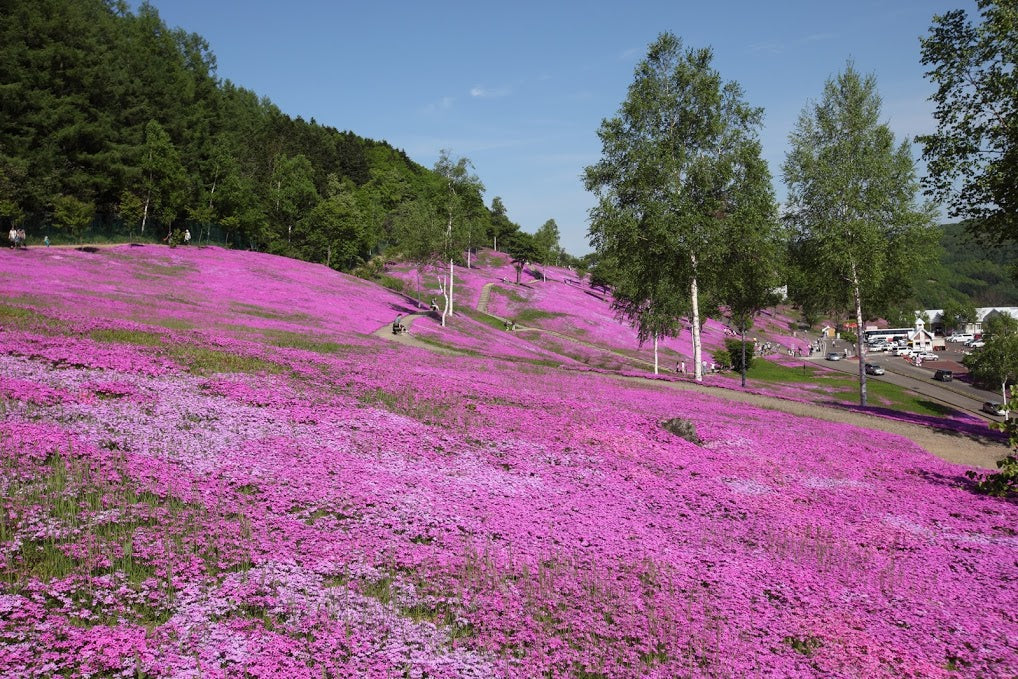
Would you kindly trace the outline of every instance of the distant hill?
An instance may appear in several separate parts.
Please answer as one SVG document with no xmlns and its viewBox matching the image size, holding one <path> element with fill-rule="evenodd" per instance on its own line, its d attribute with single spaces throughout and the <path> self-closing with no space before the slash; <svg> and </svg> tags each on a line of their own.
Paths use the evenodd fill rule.
<svg viewBox="0 0 1018 679">
<path fill-rule="evenodd" d="M 917 284 L 917 293 L 921 308 L 942 308 L 945 303 L 953 299 L 962 302 L 969 300 L 976 306 L 1018 306 L 1018 284 L 1009 269 L 1018 261 L 1018 245 L 984 245 L 966 233 L 964 223 L 942 224 L 941 246 L 942 251 L 938 265 L 931 270 L 930 278 Z"/>
</svg>

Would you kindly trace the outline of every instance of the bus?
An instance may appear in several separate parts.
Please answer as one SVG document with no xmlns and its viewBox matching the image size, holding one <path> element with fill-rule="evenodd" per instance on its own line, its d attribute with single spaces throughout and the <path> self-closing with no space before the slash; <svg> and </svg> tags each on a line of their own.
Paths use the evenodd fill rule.
<svg viewBox="0 0 1018 679">
<path fill-rule="evenodd" d="M 881 340 L 889 342 L 892 341 L 907 341 L 909 336 L 916 330 L 913 328 L 891 328 L 887 329 L 869 330 L 864 332 L 864 338 L 866 343 L 871 345 L 877 343 Z"/>
</svg>

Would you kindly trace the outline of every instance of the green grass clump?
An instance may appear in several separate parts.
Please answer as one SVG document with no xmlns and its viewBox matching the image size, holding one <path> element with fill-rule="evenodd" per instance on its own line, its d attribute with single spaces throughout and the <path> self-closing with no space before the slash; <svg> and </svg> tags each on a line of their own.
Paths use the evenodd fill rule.
<svg viewBox="0 0 1018 679">
<path fill-rule="evenodd" d="M 230 304 L 232 310 L 238 313 L 265 319 L 297 322 L 313 320 L 303 314 L 288 314 L 275 311 L 254 305 L 235 302 Z"/>
<path fill-rule="evenodd" d="M 526 324 L 540 319 L 561 317 L 567 315 L 567 314 L 555 312 L 550 312 L 531 308 L 520 311 L 516 316 L 517 323 L 518 322 Z"/>
<path fill-rule="evenodd" d="M 468 307 L 461 307 L 456 313 L 462 314 L 485 325 L 489 326 L 500 331 L 504 331 L 504 322 L 496 317 L 476 310 Z"/>
<path fill-rule="evenodd" d="M 162 339 L 160 335 L 153 332 L 113 328 L 111 329 L 103 329 L 91 331 L 89 334 L 90 338 L 98 342 L 117 344 L 128 344 L 144 346 L 158 346 L 162 343 Z"/>
<path fill-rule="evenodd" d="M 277 374 L 283 372 L 283 368 L 277 364 L 255 357 L 201 347 L 191 346 L 177 346 L 170 349 L 170 355 L 176 361 L 186 367 L 188 371 L 195 375 L 204 376 L 220 373 Z"/>
<path fill-rule="evenodd" d="M 822 379 L 829 377 L 814 366 L 796 367 L 784 366 L 762 358 L 756 357 L 753 362 L 752 366 L 747 372 L 747 378 L 764 382 L 783 383 L 816 383 Z"/>
<path fill-rule="evenodd" d="M 264 334 L 272 345 L 277 347 L 304 350 L 325 355 L 333 355 L 352 349 L 353 347 L 332 341 L 322 340 L 297 333 L 274 330 L 265 330 Z"/>
</svg>

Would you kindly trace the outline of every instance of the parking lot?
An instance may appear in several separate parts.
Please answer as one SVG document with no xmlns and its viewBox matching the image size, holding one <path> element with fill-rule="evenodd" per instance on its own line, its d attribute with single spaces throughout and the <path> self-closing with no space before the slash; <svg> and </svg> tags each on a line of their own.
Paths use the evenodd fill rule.
<svg viewBox="0 0 1018 679">
<path fill-rule="evenodd" d="M 880 376 L 868 375 L 868 380 L 884 380 L 912 390 L 922 395 L 963 411 L 977 415 L 989 421 L 998 421 L 1002 419 L 980 411 L 985 401 L 1001 401 L 1000 393 L 975 388 L 967 380 L 968 371 L 961 362 L 968 348 L 960 344 L 948 342 L 946 350 L 936 350 L 937 360 L 924 360 L 919 368 L 905 358 L 885 352 L 867 352 L 863 358 L 864 362 L 877 364 L 884 368 L 885 374 Z M 835 352 L 841 354 L 851 346 L 846 342 L 830 340 L 821 352 L 810 359 L 831 369 L 852 374 L 858 374 L 858 359 L 854 356 L 836 361 L 825 360 L 828 353 Z M 937 370 L 951 370 L 954 378 L 949 382 L 934 381 L 933 377 Z"/>
</svg>

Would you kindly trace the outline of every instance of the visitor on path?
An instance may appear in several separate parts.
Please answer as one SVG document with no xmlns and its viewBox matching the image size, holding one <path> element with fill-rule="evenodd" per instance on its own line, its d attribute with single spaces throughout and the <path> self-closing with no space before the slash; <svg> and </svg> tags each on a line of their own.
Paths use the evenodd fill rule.
<svg viewBox="0 0 1018 679">
<path fill-rule="evenodd" d="M 16 248 L 17 231 L 13 226 L 9 232 L 9 239 L 11 248 Z"/>
<path fill-rule="evenodd" d="M 47 236 L 44 237 L 44 245 L 48 248 L 50 245 L 50 241 L 47 234 Z"/>
<path fill-rule="evenodd" d="M 185 229 L 183 240 L 185 245 L 189 244 L 191 239 L 191 235 L 189 229 Z"/>
</svg>

